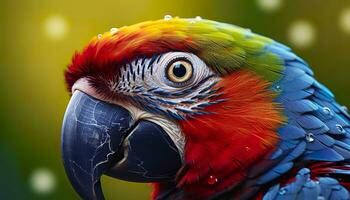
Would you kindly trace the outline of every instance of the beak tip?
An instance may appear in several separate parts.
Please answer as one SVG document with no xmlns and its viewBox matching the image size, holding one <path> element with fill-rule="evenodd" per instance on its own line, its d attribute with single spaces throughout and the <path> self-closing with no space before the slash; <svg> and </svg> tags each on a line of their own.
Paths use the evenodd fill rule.
<svg viewBox="0 0 350 200">
<path fill-rule="evenodd" d="M 94 178 L 93 173 L 86 172 L 84 168 L 75 162 L 71 160 L 68 160 L 68 161 L 64 159 L 64 164 L 67 176 L 76 192 L 84 199 L 93 200 L 103 200 L 104 198 L 101 186 L 100 178 L 99 176 L 95 177 Z"/>
</svg>

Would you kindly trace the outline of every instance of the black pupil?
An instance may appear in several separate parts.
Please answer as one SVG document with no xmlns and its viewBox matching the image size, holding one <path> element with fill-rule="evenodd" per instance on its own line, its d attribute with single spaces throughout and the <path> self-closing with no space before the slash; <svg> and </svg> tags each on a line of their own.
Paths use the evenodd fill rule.
<svg viewBox="0 0 350 200">
<path fill-rule="evenodd" d="M 181 78 L 185 76 L 187 71 L 185 66 L 181 63 L 176 63 L 175 65 L 174 63 L 173 72 L 173 73 L 176 77 Z"/>
</svg>

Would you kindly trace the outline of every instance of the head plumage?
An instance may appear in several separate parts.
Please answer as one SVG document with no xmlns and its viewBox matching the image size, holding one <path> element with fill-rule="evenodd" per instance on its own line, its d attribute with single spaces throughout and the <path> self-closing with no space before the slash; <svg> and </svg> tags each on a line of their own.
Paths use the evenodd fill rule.
<svg viewBox="0 0 350 200">
<path fill-rule="evenodd" d="M 181 51 L 193 53 L 203 60 L 206 64 L 223 76 L 238 69 L 250 69 L 269 81 L 273 81 L 277 79 L 282 68 L 283 61 L 276 55 L 264 48 L 274 41 L 262 36 L 253 33 L 249 30 L 236 26 L 224 23 L 198 18 L 185 19 L 181 18 L 168 18 L 160 20 L 143 22 L 130 26 L 126 26 L 119 29 L 111 29 L 111 31 L 99 35 L 93 38 L 83 51 L 74 55 L 72 62 L 66 71 L 66 81 L 70 90 L 75 81 L 82 77 L 91 75 L 105 71 L 114 70 L 114 67 L 119 66 L 139 57 L 150 57 L 155 54 L 159 54 L 171 51 Z"/>
</svg>

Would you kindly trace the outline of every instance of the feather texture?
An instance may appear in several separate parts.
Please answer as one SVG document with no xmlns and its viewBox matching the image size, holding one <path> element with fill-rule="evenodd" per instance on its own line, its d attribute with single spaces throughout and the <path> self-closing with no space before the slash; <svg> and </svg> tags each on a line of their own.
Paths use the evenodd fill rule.
<svg viewBox="0 0 350 200">
<path fill-rule="evenodd" d="M 217 73 L 220 78 L 213 100 L 219 100 L 215 104 L 207 103 L 202 105 L 203 112 L 194 117 L 177 119 L 187 139 L 184 168 L 178 176 L 178 183 L 169 185 L 156 184 L 154 198 L 194 199 L 212 196 L 221 199 L 226 196 L 243 199 L 262 197 L 267 200 L 284 199 L 314 199 L 320 197 L 327 199 L 349 199 L 350 177 L 350 117 L 347 111 L 336 102 L 333 93 L 314 78 L 314 73 L 306 62 L 292 52 L 290 48 L 265 37 L 253 33 L 246 29 L 228 24 L 207 20 L 173 18 L 169 20 L 149 21 L 126 27 L 120 28 L 118 32 L 108 32 L 99 37 L 95 37 L 80 53 L 76 53 L 65 73 L 66 80 L 69 90 L 80 77 L 98 76 L 107 79 L 117 76 L 120 71 L 120 67 L 137 58 L 151 58 L 155 55 L 173 51 L 181 51 L 195 54 Z M 296 171 L 300 171 L 288 181 L 284 181 L 286 176 L 290 177 Z M 340 176 L 346 181 L 336 181 Z M 183 107 L 181 112 L 188 112 Z M 193 103 L 189 100 L 186 104 Z M 216 99 L 215 95 L 221 97 Z"/>
<path fill-rule="evenodd" d="M 126 63 L 140 57 L 152 57 L 155 53 L 159 54 L 172 51 L 181 51 L 193 53 L 199 57 L 208 65 L 222 75 L 227 75 L 236 70 L 241 69 L 251 69 L 271 82 L 280 78 L 283 67 L 283 62 L 277 55 L 266 49 L 267 45 L 273 42 L 271 39 L 252 33 L 248 30 L 232 25 L 209 20 L 200 20 L 190 19 L 174 18 L 170 20 L 163 20 L 149 21 L 133 25 L 120 28 L 118 32 L 106 32 L 100 37 L 96 37 L 86 46 L 82 52 L 75 54 L 65 73 L 66 80 L 69 91 L 75 81 L 82 77 L 95 75 L 96 73 L 102 76 L 108 76 L 115 73 L 116 69 Z"/>
</svg>

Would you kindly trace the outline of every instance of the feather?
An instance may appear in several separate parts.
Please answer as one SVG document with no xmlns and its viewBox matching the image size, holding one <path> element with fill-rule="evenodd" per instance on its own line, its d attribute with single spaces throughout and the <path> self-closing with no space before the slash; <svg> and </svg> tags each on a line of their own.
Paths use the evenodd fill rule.
<svg viewBox="0 0 350 200">
<path fill-rule="evenodd" d="M 281 137 L 283 140 L 287 140 L 303 138 L 305 136 L 306 132 L 301 128 L 291 125 L 288 124 L 278 129 L 278 132 Z"/>
<path fill-rule="evenodd" d="M 344 157 L 338 153 L 334 150 L 330 148 L 326 148 L 326 149 L 315 151 L 310 152 L 305 154 L 305 159 L 308 160 L 313 160 L 330 161 L 339 161 L 344 160 Z"/>
</svg>

